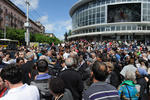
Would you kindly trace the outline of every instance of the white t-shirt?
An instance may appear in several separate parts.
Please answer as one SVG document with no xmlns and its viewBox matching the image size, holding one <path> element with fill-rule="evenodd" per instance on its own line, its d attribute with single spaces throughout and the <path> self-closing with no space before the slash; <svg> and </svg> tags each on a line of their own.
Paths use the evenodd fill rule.
<svg viewBox="0 0 150 100">
<path fill-rule="evenodd" d="M 123 74 L 124 78 L 127 71 L 131 71 L 131 72 L 135 73 L 137 69 L 134 65 L 130 64 L 125 66 L 124 66 L 120 73 L 122 76 Z"/>
<path fill-rule="evenodd" d="M 38 89 L 36 86 L 31 86 L 33 85 L 30 86 L 26 84 L 25 84 L 21 86 L 16 88 L 10 89 L 6 95 L 4 97 L 0 98 L 0 100 L 40 100 L 40 97 Z"/>
<path fill-rule="evenodd" d="M 68 58 L 70 54 L 65 52 L 63 55 L 63 58 L 66 59 Z"/>
</svg>

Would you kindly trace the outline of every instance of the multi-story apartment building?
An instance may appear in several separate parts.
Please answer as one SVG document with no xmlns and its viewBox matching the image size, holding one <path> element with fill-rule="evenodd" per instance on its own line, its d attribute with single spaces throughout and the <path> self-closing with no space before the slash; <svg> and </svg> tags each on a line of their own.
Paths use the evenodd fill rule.
<svg viewBox="0 0 150 100">
<path fill-rule="evenodd" d="M 0 0 L 0 29 L 4 29 L 6 27 L 10 27 L 20 29 L 25 29 L 24 24 L 26 21 L 26 16 L 24 12 L 20 9 L 13 3 L 9 0 Z M 30 18 L 31 29 L 30 27 L 30 32 L 33 33 L 44 33 L 45 31 L 45 29 L 43 25 L 39 25 L 32 20 Z"/>
</svg>

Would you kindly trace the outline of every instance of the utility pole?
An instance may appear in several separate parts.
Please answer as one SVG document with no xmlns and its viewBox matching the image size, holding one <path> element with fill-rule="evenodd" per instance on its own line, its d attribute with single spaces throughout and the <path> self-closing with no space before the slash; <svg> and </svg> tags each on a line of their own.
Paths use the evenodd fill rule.
<svg viewBox="0 0 150 100">
<path fill-rule="evenodd" d="M 5 13 L 5 17 L 4 26 L 4 39 L 6 39 L 6 30 L 7 18 L 6 17 L 7 15 Z"/>
<path fill-rule="evenodd" d="M 4 34 L 4 39 L 6 39 L 6 25 L 5 23 Z"/>
<path fill-rule="evenodd" d="M 26 0 L 27 10 L 27 12 L 26 17 L 27 17 L 25 25 L 26 29 L 26 31 L 25 35 L 26 33 L 25 37 L 26 39 L 25 38 L 26 44 L 26 46 L 29 46 L 30 44 L 30 35 L 29 30 L 30 26 L 29 21 L 29 5 L 30 5 L 28 0 Z"/>
</svg>

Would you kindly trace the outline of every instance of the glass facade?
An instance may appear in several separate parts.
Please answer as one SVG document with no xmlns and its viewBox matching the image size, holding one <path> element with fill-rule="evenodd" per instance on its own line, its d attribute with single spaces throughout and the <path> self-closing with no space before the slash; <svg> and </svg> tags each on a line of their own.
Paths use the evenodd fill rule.
<svg viewBox="0 0 150 100">
<path fill-rule="evenodd" d="M 124 24 L 126 25 L 122 24 L 124 25 L 119 24 L 117 25 L 109 25 L 97 26 L 88 28 L 84 28 L 79 30 L 75 30 L 72 34 L 72 35 L 79 34 L 83 34 L 97 32 L 107 32 L 112 31 L 118 33 L 116 32 L 123 31 L 125 33 L 126 32 L 130 32 L 128 31 L 132 32 L 136 31 L 140 32 L 138 31 L 144 32 L 142 31 L 146 30 L 150 31 L 150 25 L 141 24 L 135 25 L 137 24 Z"/>
<path fill-rule="evenodd" d="M 84 4 L 85 5 L 82 5 L 75 10 L 74 11 L 72 15 L 71 14 L 72 18 L 72 24 L 73 30 L 86 26 L 93 25 L 106 24 L 107 22 L 107 14 L 108 6 L 111 5 L 117 5 L 122 4 L 133 3 L 131 4 L 136 3 L 141 4 L 140 19 L 142 19 L 138 22 L 145 22 L 150 21 L 150 0 L 93 0 L 89 2 Z M 129 27 L 134 25 L 131 25 L 127 26 L 122 27 L 121 25 L 119 29 L 119 26 L 111 26 L 110 25 L 109 30 L 113 31 L 114 30 L 126 30 L 135 29 L 134 27 L 130 28 L 132 27 Z M 97 30 L 104 31 L 108 28 L 104 26 L 99 29 L 94 28 L 95 33 L 96 31 Z M 85 30 L 82 30 L 82 32 L 87 32 L 86 28 Z M 89 28 L 88 30 L 90 30 Z"/>
</svg>

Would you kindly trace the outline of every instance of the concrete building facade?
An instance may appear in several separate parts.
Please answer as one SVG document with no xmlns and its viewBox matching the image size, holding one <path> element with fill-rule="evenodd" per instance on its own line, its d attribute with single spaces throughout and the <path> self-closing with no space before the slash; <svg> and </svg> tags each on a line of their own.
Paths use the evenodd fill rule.
<svg viewBox="0 0 150 100">
<path fill-rule="evenodd" d="M 5 27 L 9 27 L 19 29 L 25 29 L 24 24 L 26 21 L 26 17 L 25 13 L 14 4 L 9 0 L 0 0 L 0 28 L 2 31 Z M 43 25 L 39 25 L 32 20 L 30 18 L 31 29 L 30 27 L 30 32 L 35 33 L 43 33 L 45 32 L 45 28 L 42 27 L 44 27 Z"/>
<path fill-rule="evenodd" d="M 67 39 L 85 39 L 104 40 L 150 40 L 150 0 L 80 0 L 74 4 L 70 10 L 70 15 L 72 19 L 72 35 L 67 37 L 69 38 Z"/>
</svg>

